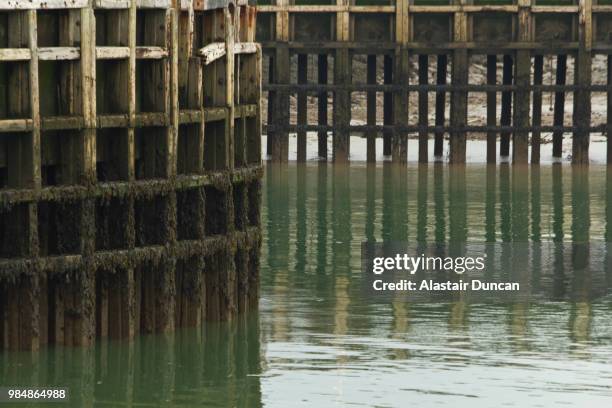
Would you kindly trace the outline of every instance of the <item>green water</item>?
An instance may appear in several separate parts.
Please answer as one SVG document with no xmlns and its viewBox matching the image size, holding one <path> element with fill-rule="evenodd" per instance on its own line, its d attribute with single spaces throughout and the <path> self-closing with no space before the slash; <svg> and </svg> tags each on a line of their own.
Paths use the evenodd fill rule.
<svg viewBox="0 0 612 408">
<path fill-rule="evenodd" d="M 554 407 L 558 406 L 609 407 L 612 399 L 612 277 L 607 276 L 599 289 L 605 294 L 594 300 L 573 301 L 562 295 L 553 300 L 503 304 L 470 304 L 460 301 L 414 304 L 400 302 L 374 303 L 361 292 L 360 251 L 361 241 L 484 242 L 604 242 L 612 236 L 612 174 L 604 167 L 592 166 L 587 173 L 567 166 L 524 170 L 507 167 L 410 167 L 404 171 L 390 166 L 338 168 L 318 164 L 267 169 L 264 179 L 262 220 L 263 232 L 260 311 L 230 324 L 207 325 L 202 331 L 186 330 L 167 336 L 143 336 L 133 343 L 109 342 L 88 350 L 55 348 L 35 354 L 0 354 L 0 384 L 63 385 L 70 387 L 73 406 L 127 406 L 286 407 L 299 406 L 460 407 Z M 563 290 L 585 281 L 567 271 L 555 284 Z"/>
</svg>

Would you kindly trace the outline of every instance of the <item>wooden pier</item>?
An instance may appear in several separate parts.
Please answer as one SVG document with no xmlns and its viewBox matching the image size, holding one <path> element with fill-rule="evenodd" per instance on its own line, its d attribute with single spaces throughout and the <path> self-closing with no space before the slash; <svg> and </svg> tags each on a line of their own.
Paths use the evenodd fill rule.
<svg viewBox="0 0 612 408">
<path fill-rule="evenodd" d="M 0 0 L 0 265 L 0 350 L 35 350 L 44 345 L 90 345 L 98 338 L 132 338 L 139 333 L 166 332 L 179 327 L 197 327 L 205 320 L 226 320 L 257 306 L 260 234 L 261 154 L 260 141 L 261 49 L 255 42 L 255 8 L 242 0 L 45 0 Z"/>
<path fill-rule="evenodd" d="M 268 94 L 267 153 L 272 162 L 287 162 L 289 134 L 297 133 L 297 161 L 305 161 L 307 132 L 318 132 L 318 157 L 327 159 L 327 137 L 333 137 L 333 162 L 342 163 L 350 159 L 350 135 L 360 134 L 367 138 L 367 162 L 376 161 L 376 138 L 383 138 L 383 153 L 396 163 L 406 163 L 408 135 L 418 136 L 418 162 L 441 161 L 444 139 L 449 138 L 449 163 L 464 163 L 466 159 L 466 137 L 480 133 L 487 141 L 487 162 L 540 163 L 541 134 L 552 133 L 554 160 L 561 161 L 563 134 L 572 136 L 572 163 L 588 164 L 589 138 L 592 133 L 612 134 L 612 0 L 279 0 L 270 5 L 259 1 L 257 37 L 264 49 L 264 65 L 269 67 L 268 83 L 264 83 L 264 95 Z M 478 93 L 486 95 L 486 122 L 472 126 L 467 122 L 468 113 L 477 107 L 469 98 Z M 607 118 L 602 124 L 591 119 L 591 97 L 593 93 L 607 94 Z M 367 118 L 364 123 L 352 123 L 352 96 L 359 93 L 367 93 Z M 607 83 L 592 82 L 592 60 L 599 55 L 607 59 Z M 542 122 L 542 93 L 554 94 L 554 119 L 551 124 Z M 476 58 L 485 59 L 486 81 L 473 84 L 470 72 Z M 555 83 L 543 83 L 544 58 L 554 62 Z M 308 121 L 306 95 L 317 97 L 317 121 Z M 572 93 L 573 111 L 571 123 L 565 123 L 565 97 Z M 353 65 L 359 58 L 367 60 L 365 78 L 355 78 L 357 72 Z M 291 95 L 297 98 L 297 118 L 292 120 L 289 113 Z M 308 60 L 318 65 L 318 78 L 308 78 Z M 435 115 L 429 115 L 429 96 L 435 97 Z M 409 112 L 412 102 L 418 105 L 416 119 L 411 119 Z M 574 76 L 568 80 L 568 58 L 572 60 Z M 333 99 L 333 117 L 328 116 L 330 95 Z M 429 151 L 428 139 L 434 135 L 433 153 Z M 612 145 L 608 143 L 608 161 L 612 160 Z M 410 76 L 415 69 L 418 80 L 411 83 Z M 383 93 L 383 103 L 377 103 L 376 95 Z M 497 65 L 502 67 L 502 79 L 498 79 Z M 410 94 L 418 94 L 416 103 L 410 101 Z M 435 81 L 427 75 L 436 70 Z M 289 74 L 297 70 L 296 79 Z"/>
</svg>

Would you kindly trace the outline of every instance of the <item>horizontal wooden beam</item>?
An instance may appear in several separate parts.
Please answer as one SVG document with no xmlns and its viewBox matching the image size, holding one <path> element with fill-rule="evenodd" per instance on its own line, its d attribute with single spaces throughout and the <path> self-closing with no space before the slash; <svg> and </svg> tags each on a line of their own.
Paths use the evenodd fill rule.
<svg viewBox="0 0 612 408">
<path fill-rule="evenodd" d="M 207 65 L 216 60 L 226 55 L 226 50 L 225 43 L 218 42 L 216 43 L 212 43 L 202 48 L 198 52 L 199 56 L 203 57 L 203 64 Z"/>
<path fill-rule="evenodd" d="M 0 61 L 25 61 L 31 59 L 31 53 L 30 49 L 18 48 L 0 48 Z"/>
<path fill-rule="evenodd" d="M 138 8 L 160 9 L 166 9 L 172 7 L 172 3 L 171 0 L 136 0 L 136 3 Z"/>
<path fill-rule="evenodd" d="M 0 122 L 0 133 L 11 132 L 22 132 L 31 131 L 33 127 L 33 121 L 30 119 L 2 119 Z"/>
<path fill-rule="evenodd" d="M 89 6 L 91 0 L 30 0 L 26 1 L 16 0 L 0 0 L 0 10 L 20 10 L 43 9 L 69 9 L 84 8 Z"/>
<path fill-rule="evenodd" d="M 74 47 L 44 47 L 42 48 L 38 48 L 38 58 L 41 60 L 50 60 L 54 61 L 71 60 L 76 60 L 80 59 L 80 48 Z"/>
<path fill-rule="evenodd" d="M 94 0 L 94 2 L 95 8 L 102 9 L 126 9 L 130 7 L 131 0 Z"/>
<path fill-rule="evenodd" d="M 135 52 L 137 59 L 162 59 L 168 57 L 169 54 L 167 50 L 161 47 L 151 46 L 137 46 Z"/>
<path fill-rule="evenodd" d="M 125 59 L 129 58 L 130 54 L 130 47 L 96 47 L 96 58 L 101 60 L 106 59 Z"/>
<path fill-rule="evenodd" d="M 253 54 L 257 53 L 258 49 L 260 48 L 259 44 L 255 43 L 248 43 L 244 42 L 246 43 L 235 43 L 234 46 L 234 54 Z"/>
</svg>

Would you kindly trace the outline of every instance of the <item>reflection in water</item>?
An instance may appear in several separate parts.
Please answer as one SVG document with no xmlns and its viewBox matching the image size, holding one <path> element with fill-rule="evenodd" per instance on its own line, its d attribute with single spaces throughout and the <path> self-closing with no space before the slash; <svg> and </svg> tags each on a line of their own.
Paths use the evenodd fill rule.
<svg viewBox="0 0 612 408">
<path fill-rule="evenodd" d="M 612 310 L 609 270 L 607 281 L 591 277 L 589 262 L 606 263 L 587 246 L 571 244 L 607 240 L 612 230 L 606 221 L 612 213 L 607 199 L 612 194 L 605 168 L 592 167 L 588 172 L 561 166 L 525 168 L 509 166 L 455 167 L 434 165 L 399 168 L 392 165 L 339 168 L 319 164 L 303 167 L 289 166 L 283 182 L 266 184 L 265 189 L 285 192 L 287 199 L 264 207 L 263 216 L 268 225 L 275 225 L 279 218 L 288 217 L 288 244 L 297 256 L 281 265 L 264 258 L 261 315 L 266 366 L 261 385 L 264 403 L 281 407 L 299 401 L 307 405 L 353 404 L 359 406 L 404 406 L 408 401 L 428 406 L 441 403 L 454 406 L 556 406 L 562 404 L 605 406 L 612 396 L 612 328 L 609 322 Z M 534 291 L 553 286 L 551 298 L 526 300 L 505 304 L 472 304 L 461 293 L 446 302 L 409 303 L 398 293 L 389 303 L 371 302 L 361 290 L 360 242 L 405 241 L 418 245 L 435 242 L 454 244 L 457 252 L 465 249 L 460 243 L 520 242 L 531 247 L 528 258 L 512 245 L 485 246 L 499 266 L 506 259 L 518 264 L 519 275 L 511 277 L 531 286 Z M 282 341 L 276 341 L 277 319 L 288 319 L 291 330 Z M 264 231 L 264 247 L 279 240 L 276 229 Z M 540 243 L 562 242 L 551 255 L 543 254 Z M 278 275 L 286 274 L 285 293 L 275 287 Z M 542 268 L 556 265 L 556 276 L 542 275 Z M 591 294 L 595 285 L 602 296 L 593 301 Z"/>
<path fill-rule="evenodd" d="M 361 406 L 451 406 L 455 407 L 528 406 L 574 406 L 607 407 L 612 396 L 612 295 L 612 256 L 606 246 L 578 245 L 585 242 L 612 241 L 612 171 L 595 166 L 586 171 L 562 166 L 523 168 L 509 166 L 455 167 L 435 165 L 400 168 L 391 165 L 348 168 L 320 165 L 268 167 L 264 180 L 261 312 L 229 323 L 206 324 L 202 330 L 182 330 L 172 335 L 144 336 L 132 342 L 102 342 L 92 349 L 51 348 L 37 353 L 0 353 L 0 384 L 36 384 L 70 386 L 73 406 L 271 407 L 348 405 Z M 373 302 L 362 292 L 361 241 L 406 241 L 425 248 L 425 243 L 450 243 L 456 252 L 466 250 L 460 243 L 499 243 L 486 248 L 487 256 L 500 266 L 506 259 L 518 264 L 518 279 L 539 294 L 539 288 L 550 288 L 551 296 L 508 303 L 473 304 L 461 293 L 446 298 L 433 296 L 430 303 L 410 303 L 398 292 L 390 302 Z M 516 242 L 530 247 L 529 256 L 521 257 Z M 539 243 L 558 243 L 549 254 Z"/>
<path fill-rule="evenodd" d="M 70 406 L 79 407 L 153 406 L 182 407 L 204 406 L 209 407 L 260 407 L 262 399 L 259 375 L 262 371 L 259 323 L 256 315 L 229 323 L 217 323 L 207 324 L 204 330 L 186 329 L 173 334 L 141 336 L 132 342 L 100 340 L 93 349 L 80 349 L 52 347 L 34 354 L 20 353 L 0 354 L 0 384 L 7 385 L 42 384 L 48 387 L 53 386 L 69 387 L 70 392 Z"/>
</svg>

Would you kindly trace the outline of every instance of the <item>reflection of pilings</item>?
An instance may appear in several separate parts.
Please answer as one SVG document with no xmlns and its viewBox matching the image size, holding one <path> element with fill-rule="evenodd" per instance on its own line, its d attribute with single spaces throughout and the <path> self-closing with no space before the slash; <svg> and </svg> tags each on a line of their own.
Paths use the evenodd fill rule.
<svg viewBox="0 0 612 408">
<path fill-rule="evenodd" d="M 296 193 L 296 221 L 295 219 L 296 228 L 295 269 L 297 273 L 302 274 L 305 272 L 306 265 L 307 237 L 307 209 L 306 204 L 307 200 L 306 193 L 306 173 L 307 169 L 305 164 L 301 164 L 297 166 Z"/>
<path fill-rule="evenodd" d="M 512 241 L 517 242 L 527 242 L 529 238 L 529 223 L 525 222 L 525 218 L 529 213 L 529 173 L 527 167 L 514 166 L 512 169 L 512 203 L 511 207 L 512 217 Z"/>
<path fill-rule="evenodd" d="M 448 194 L 449 208 L 449 231 L 451 243 L 463 243 L 467 242 L 467 221 L 466 182 L 465 165 L 452 166 L 449 170 L 449 190 Z"/>
<path fill-rule="evenodd" d="M 606 262 L 604 263 L 605 267 L 607 287 L 612 287 L 612 167 L 608 166 L 606 169 L 606 193 L 605 218 L 606 222 L 605 227 L 604 240 L 606 244 Z M 612 62 L 612 57 L 608 60 Z M 610 146 L 611 142 L 607 145 Z"/>
<path fill-rule="evenodd" d="M 541 215 L 541 174 L 539 166 L 535 166 L 530 169 L 531 191 L 530 198 L 531 196 L 531 223 L 532 261 L 531 265 L 532 277 L 532 287 L 534 292 L 538 290 L 539 288 L 541 273 Z"/>
<path fill-rule="evenodd" d="M 366 214 L 365 237 L 367 242 L 375 242 L 376 203 L 376 181 L 377 170 L 375 166 L 368 166 L 366 169 Z"/>
<path fill-rule="evenodd" d="M 348 319 L 348 305 L 350 304 L 349 289 L 349 279 L 351 272 L 351 247 L 352 235 L 351 228 L 350 169 L 344 166 L 338 166 L 333 168 L 332 189 L 333 198 L 332 205 L 332 235 L 333 239 L 332 250 L 332 261 L 334 277 L 334 294 L 335 298 L 334 317 L 334 333 L 338 335 L 345 335 L 348 329 L 347 323 Z"/>
<path fill-rule="evenodd" d="M 501 242 L 510 242 L 512 235 L 511 208 L 511 196 L 510 173 L 509 166 L 500 166 L 499 171 L 499 179 L 500 221 Z"/>
<path fill-rule="evenodd" d="M 465 165 L 450 166 L 449 173 L 448 200 L 449 222 L 449 254 L 452 256 L 460 256 L 464 254 L 465 244 L 467 241 L 467 204 L 466 179 L 466 170 Z M 460 292 L 457 294 L 453 294 L 454 300 L 450 307 L 449 322 L 449 330 L 454 331 L 464 331 L 468 326 L 469 307 L 464 298 L 464 293 Z M 456 339 L 462 342 L 468 339 L 462 337 L 462 339 Z"/>
<path fill-rule="evenodd" d="M 487 165 L 486 170 L 485 206 L 485 242 L 492 243 L 496 241 L 496 197 L 497 193 L 496 186 L 497 168 L 493 165 Z"/>
<path fill-rule="evenodd" d="M 435 164 L 433 171 L 433 199 L 435 225 L 434 230 L 435 244 L 442 244 L 446 242 L 446 197 L 444 185 L 444 168 L 439 164 Z"/>
<path fill-rule="evenodd" d="M 332 263 L 335 269 L 334 273 L 350 273 L 351 249 L 351 239 L 352 235 L 351 218 L 351 203 L 350 198 L 351 194 L 350 187 L 350 168 L 343 166 L 336 166 L 333 168 L 332 183 L 332 235 L 333 239 L 332 248 Z"/>
<path fill-rule="evenodd" d="M 417 222 L 416 241 L 424 247 L 427 242 L 427 211 L 429 203 L 428 202 L 428 164 L 421 164 L 418 168 L 417 193 Z"/>
<path fill-rule="evenodd" d="M 328 246 L 327 237 L 328 231 L 327 208 L 327 188 L 328 166 L 324 163 L 319 163 L 317 171 L 317 198 L 316 202 L 317 226 L 317 243 L 316 247 L 317 259 L 316 263 L 317 279 L 317 288 L 322 289 L 325 285 L 325 277 L 327 262 Z"/>
<path fill-rule="evenodd" d="M 290 200 L 288 170 L 285 164 L 274 164 L 269 163 L 266 172 L 268 189 L 267 190 L 267 212 L 268 218 L 266 227 L 268 231 L 268 274 L 267 279 L 271 279 L 273 295 L 279 299 L 287 299 L 290 245 L 290 226 L 293 225 L 290 218 Z M 272 336 L 278 340 L 285 340 L 290 330 L 289 326 L 288 311 L 285 303 L 281 302 L 274 310 Z"/>
<path fill-rule="evenodd" d="M 393 163 L 384 163 L 383 168 L 383 194 L 382 231 L 383 241 L 406 241 L 408 236 L 407 188 L 407 171 L 405 166 L 398 166 Z"/>
<path fill-rule="evenodd" d="M 563 257 L 564 225 L 564 215 L 563 184 L 562 182 L 563 170 L 561 166 L 553 166 L 552 169 L 552 222 L 554 249 L 554 266 L 553 268 L 555 275 L 553 291 L 553 298 L 562 299 L 565 297 L 565 284 L 564 280 L 565 272 L 565 265 Z"/>
<path fill-rule="evenodd" d="M 589 265 L 590 211 L 589 182 L 589 174 L 587 168 L 573 167 L 572 172 L 571 196 L 572 202 L 572 264 L 574 295 L 581 301 L 589 301 L 589 296 L 591 289 L 591 276 Z"/>
</svg>

